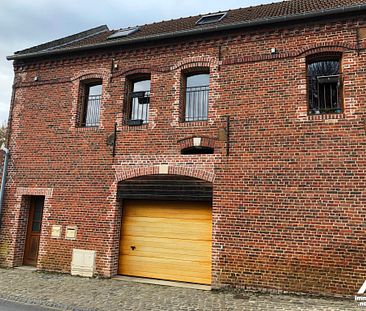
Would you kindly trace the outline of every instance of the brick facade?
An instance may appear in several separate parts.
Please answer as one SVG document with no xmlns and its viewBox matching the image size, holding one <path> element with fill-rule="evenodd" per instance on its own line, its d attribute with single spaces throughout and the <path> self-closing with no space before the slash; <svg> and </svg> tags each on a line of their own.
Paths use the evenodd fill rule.
<svg viewBox="0 0 366 311">
<path fill-rule="evenodd" d="M 196 177 L 213 183 L 213 287 L 231 286 L 326 294 L 352 294 L 363 284 L 366 269 L 363 263 L 366 249 L 365 217 L 365 95 L 366 41 L 357 41 L 357 29 L 366 25 L 365 16 L 349 19 L 338 19 L 257 29 L 173 40 L 130 47 L 108 49 L 15 62 L 15 98 L 12 110 L 9 147 L 11 155 L 0 241 L 0 258 L 3 265 L 10 266 L 21 265 L 24 246 L 27 198 L 31 195 L 44 195 L 46 199 L 38 267 L 50 271 L 70 272 L 72 248 L 97 250 L 97 273 L 108 277 L 117 273 L 122 206 L 116 200 L 117 183 L 128 178 L 158 173 L 162 165 L 171 174 Z M 306 57 L 323 52 L 342 52 L 344 112 L 338 115 L 308 115 L 306 67 Z M 210 88 L 208 121 L 180 122 L 181 100 L 180 88 L 183 70 L 204 66 L 210 70 Z M 151 73 L 151 100 L 148 124 L 132 128 L 122 122 L 126 78 L 133 73 Z M 88 78 L 103 79 L 103 94 L 99 129 L 76 127 L 80 82 Z M 214 154 L 181 155 L 181 149 L 192 146 L 194 137 L 201 137 L 201 145 L 214 148 Z M 116 154 L 114 158 L 106 139 L 114 132 L 114 123 L 117 123 Z M 78 226 L 77 240 L 65 240 L 65 226 Z M 229 156 L 225 140 L 218 133 L 227 127 L 226 116 L 230 116 Z M 51 228 L 53 224 L 62 225 L 62 238 L 51 239 Z M 269 53 L 273 46 L 278 50 L 276 54 Z M 112 62 L 118 66 L 112 70 Z"/>
</svg>

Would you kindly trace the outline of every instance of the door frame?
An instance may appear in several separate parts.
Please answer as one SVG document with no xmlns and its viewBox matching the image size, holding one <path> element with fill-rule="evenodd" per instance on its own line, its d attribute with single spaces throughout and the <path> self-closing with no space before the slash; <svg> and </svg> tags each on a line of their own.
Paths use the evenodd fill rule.
<svg viewBox="0 0 366 311">
<path fill-rule="evenodd" d="M 49 223 L 47 219 L 50 215 L 49 212 L 52 206 L 53 188 L 20 187 L 17 186 L 14 199 L 14 206 L 8 205 L 11 203 L 6 200 L 7 207 L 12 208 L 12 212 L 16 220 L 14 224 L 14 233 L 12 233 L 12 238 L 14 243 L 8 257 L 9 265 L 14 267 L 23 265 L 23 260 L 25 243 L 28 220 L 28 215 L 30 204 L 30 199 L 35 196 L 41 196 L 45 198 L 42 222 L 43 222 L 40 243 L 40 250 L 38 258 L 38 262 L 41 262 L 43 257 L 46 255 L 45 251 L 47 243 L 45 235 L 44 235 Z"/>
<path fill-rule="evenodd" d="M 40 247 L 41 243 L 42 231 L 43 218 L 45 206 L 45 197 L 43 196 L 30 196 L 29 199 L 28 217 L 26 231 L 24 246 L 22 265 L 27 266 L 32 266 L 36 267 L 37 265 L 39 254 Z M 29 250 L 30 246 L 30 237 L 32 233 L 33 222 L 36 204 L 37 200 L 42 200 L 42 209 L 40 217 L 40 226 L 39 233 L 36 234 L 40 237 L 38 237 L 38 248 L 37 253 L 34 264 L 29 262 L 27 262 L 26 254 Z"/>
<path fill-rule="evenodd" d="M 124 210 L 123 205 L 124 200 L 129 199 L 139 199 L 132 197 L 126 198 L 119 190 L 121 184 L 131 181 L 135 181 L 139 178 L 154 175 L 154 176 L 165 175 L 182 176 L 198 180 L 204 181 L 210 184 L 211 189 L 211 195 L 207 201 L 210 201 L 212 206 L 212 239 L 215 240 L 215 220 L 217 217 L 216 197 L 214 196 L 215 180 L 216 175 L 213 169 L 200 169 L 190 166 L 177 166 L 176 164 L 162 165 L 158 165 L 153 165 L 135 166 L 121 165 L 116 167 L 115 182 L 111 189 L 109 202 L 113 207 L 114 225 L 110 232 L 112 236 L 111 240 L 113 247 L 109 254 L 111 255 L 108 267 L 108 273 L 110 276 L 114 276 L 118 275 L 122 219 Z M 212 284 L 216 284 L 217 271 L 215 271 L 216 266 L 215 264 L 219 259 L 219 253 L 218 248 L 212 245 Z M 165 200 L 168 198 L 159 196 L 159 200 Z"/>
</svg>

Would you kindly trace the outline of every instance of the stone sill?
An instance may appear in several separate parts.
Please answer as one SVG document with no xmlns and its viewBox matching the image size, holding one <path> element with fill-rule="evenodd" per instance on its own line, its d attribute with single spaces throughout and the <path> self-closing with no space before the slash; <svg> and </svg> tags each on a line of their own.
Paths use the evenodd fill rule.
<svg viewBox="0 0 366 311">
<path fill-rule="evenodd" d="M 126 125 L 118 126 L 118 130 L 130 132 L 131 131 L 139 131 L 148 130 L 149 128 L 149 123 L 145 124 L 144 124 L 136 126 L 132 126 Z"/>
<path fill-rule="evenodd" d="M 330 114 L 308 115 L 308 120 L 334 120 L 343 119 L 345 118 L 345 114 L 344 113 L 340 113 L 338 114 Z"/>
<path fill-rule="evenodd" d="M 102 132 L 105 130 L 100 126 L 96 126 L 94 127 L 74 127 L 74 131 L 77 132 Z"/>
<path fill-rule="evenodd" d="M 179 122 L 177 126 L 178 127 L 207 127 L 209 124 L 208 120 L 204 120 L 206 121 L 197 121 L 183 122 Z"/>
</svg>

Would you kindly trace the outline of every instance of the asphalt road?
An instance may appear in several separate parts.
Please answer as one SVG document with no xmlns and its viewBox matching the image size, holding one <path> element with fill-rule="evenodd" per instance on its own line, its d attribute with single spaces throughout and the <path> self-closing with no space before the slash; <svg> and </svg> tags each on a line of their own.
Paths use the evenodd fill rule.
<svg viewBox="0 0 366 311">
<path fill-rule="evenodd" d="M 18 303 L 12 302 L 5 300 L 0 299 L 0 311 L 56 311 L 59 309 L 53 309 L 37 306 L 33 305 L 29 305 Z"/>
</svg>

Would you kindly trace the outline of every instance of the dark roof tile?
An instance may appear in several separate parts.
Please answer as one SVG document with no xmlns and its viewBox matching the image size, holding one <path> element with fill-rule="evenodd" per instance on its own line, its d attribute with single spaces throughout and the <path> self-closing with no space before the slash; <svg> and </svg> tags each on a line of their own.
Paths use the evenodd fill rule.
<svg viewBox="0 0 366 311">
<path fill-rule="evenodd" d="M 196 25 L 196 23 L 202 15 L 188 17 L 142 25 L 137 32 L 125 37 L 116 39 L 107 39 L 111 35 L 119 30 L 109 30 L 107 26 L 101 26 L 67 37 L 36 46 L 31 48 L 16 52 L 16 56 L 25 55 L 36 53 L 47 53 L 47 51 L 66 51 L 69 49 L 80 47 L 87 47 L 113 41 L 117 44 L 127 42 L 132 39 L 147 38 L 172 33 L 188 31 L 198 29 L 207 30 L 214 29 L 219 25 L 233 25 L 238 23 L 259 21 L 288 16 L 305 15 L 314 12 L 318 12 L 325 11 L 342 7 L 350 7 L 362 4 L 366 4 L 366 0 L 292 0 L 286 1 L 225 11 L 227 14 L 220 22 L 216 23 L 201 25 Z"/>
<path fill-rule="evenodd" d="M 35 52 L 50 50 L 55 49 L 64 48 L 74 44 L 80 44 L 84 45 L 84 41 L 90 40 L 99 36 L 102 34 L 109 33 L 110 31 L 106 25 L 101 25 L 103 26 L 96 27 L 82 32 L 49 42 L 35 46 L 30 48 L 15 52 L 15 54 L 27 54 Z M 95 42 L 99 42 L 101 40 L 95 40 Z"/>
</svg>

